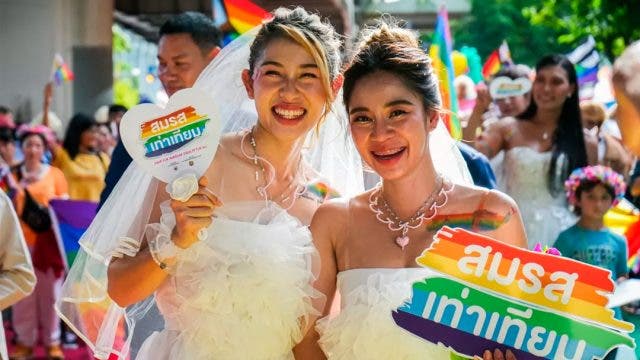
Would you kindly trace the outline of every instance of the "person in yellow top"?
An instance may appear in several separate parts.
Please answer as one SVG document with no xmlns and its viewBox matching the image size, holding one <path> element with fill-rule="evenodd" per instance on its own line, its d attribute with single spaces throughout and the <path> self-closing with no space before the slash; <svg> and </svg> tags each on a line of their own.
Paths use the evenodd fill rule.
<svg viewBox="0 0 640 360">
<path fill-rule="evenodd" d="M 73 200 L 82 200 L 98 202 L 102 191 L 105 185 L 104 181 L 110 160 L 107 154 L 98 151 L 98 133 L 99 129 L 97 123 L 92 117 L 82 114 L 76 114 L 72 118 L 68 126 L 62 146 L 54 144 L 52 148 L 53 159 L 52 164 L 62 170 L 69 185 L 69 197 Z"/>
<path fill-rule="evenodd" d="M 71 119 L 66 131 L 62 146 L 55 142 L 49 144 L 53 157 L 52 165 L 62 170 L 68 183 L 70 199 L 98 202 L 102 191 L 105 185 L 104 181 L 110 161 L 109 155 L 98 151 L 99 139 L 99 128 L 95 118 L 78 112 Z M 43 125 L 48 126 L 48 109 L 52 94 L 52 86 L 49 82 L 45 87 L 43 117 Z"/>
</svg>

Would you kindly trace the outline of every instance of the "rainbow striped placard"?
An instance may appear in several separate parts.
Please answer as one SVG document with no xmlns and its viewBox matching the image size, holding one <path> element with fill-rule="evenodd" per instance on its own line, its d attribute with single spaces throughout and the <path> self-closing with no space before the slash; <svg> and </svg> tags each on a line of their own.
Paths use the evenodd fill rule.
<svg viewBox="0 0 640 360">
<path fill-rule="evenodd" d="M 608 301 L 605 293 L 613 292 L 614 286 L 607 270 L 570 259 L 513 247 L 490 238 L 463 230 L 446 227 L 436 235 L 437 241 L 416 260 L 419 264 L 468 283 L 537 305 L 572 314 L 585 320 L 600 323 L 623 331 L 633 331 L 633 325 L 613 318 L 613 311 L 605 307 Z"/>
<path fill-rule="evenodd" d="M 198 114 L 192 106 L 187 106 L 165 116 L 145 122 L 140 125 L 140 139 L 144 141 L 145 153 L 145 157 L 156 157 L 173 151 L 189 143 L 189 142 L 203 135 L 206 124 L 210 119 L 205 115 Z"/>
<path fill-rule="evenodd" d="M 529 306 L 528 304 L 509 300 L 474 288 L 446 278 L 436 277 L 414 284 L 412 301 L 399 308 L 393 315 L 396 322 L 404 328 L 434 343 L 441 342 L 459 352 L 469 354 L 480 354 L 489 347 L 486 340 L 493 342 L 493 348 L 513 349 L 518 360 L 547 358 L 552 359 L 591 359 L 595 357 L 601 358 L 611 349 L 620 344 L 633 347 L 633 340 L 629 336 L 596 324 L 586 323 L 551 311 Z M 446 337 L 442 336 L 443 332 L 451 335 Z"/>
<path fill-rule="evenodd" d="M 415 260 L 420 265 L 434 270 L 443 275 L 414 283 L 412 299 L 392 313 L 396 324 L 429 341 L 451 347 L 457 353 L 465 355 L 481 354 L 486 349 L 511 349 L 518 359 L 585 359 L 601 358 L 611 349 L 620 345 L 634 346 L 634 340 L 627 334 L 634 329 L 632 324 L 615 319 L 613 310 L 605 308 L 608 302 L 607 295 L 615 289 L 609 271 L 570 259 L 514 247 L 487 237 L 461 229 L 453 229 L 445 226 L 436 234 L 433 245 Z"/>
</svg>

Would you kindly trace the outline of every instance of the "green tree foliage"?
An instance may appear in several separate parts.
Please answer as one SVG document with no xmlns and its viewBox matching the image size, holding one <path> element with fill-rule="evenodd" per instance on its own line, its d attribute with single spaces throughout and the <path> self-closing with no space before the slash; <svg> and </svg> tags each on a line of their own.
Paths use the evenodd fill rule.
<svg viewBox="0 0 640 360">
<path fill-rule="evenodd" d="M 530 19 L 526 17 L 524 9 L 530 9 L 541 2 L 538 0 L 471 0 L 472 9 L 470 14 L 458 20 L 452 22 L 451 26 L 456 48 L 460 48 L 465 45 L 477 48 L 479 54 L 484 61 L 492 51 L 498 48 L 503 40 L 507 41 L 510 48 L 513 60 L 517 63 L 523 63 L 533 66 L 541 56 L 551 53 L 568 53 L 572 48 L 572 44 L 560 43 L 557 30 L 545 24 L 532 24 Z"/>
<path fill-rule="evenodd" d="M 582 41 L 589 35 L 594 35 L 598 49 L 612 59 L 616 57 L 621 53 L 625 46 L 636 40 L 640 39 L 640 27 L 637 23 L 640 19 L 640 0 L 544 0 L 536 4 L 524 8 L 523 13 L 525 17 L 529 19 L 534 26 L 544 26 L 558 33 L 558 43 L 563 44 L 574 45 Z"/>
</svg>

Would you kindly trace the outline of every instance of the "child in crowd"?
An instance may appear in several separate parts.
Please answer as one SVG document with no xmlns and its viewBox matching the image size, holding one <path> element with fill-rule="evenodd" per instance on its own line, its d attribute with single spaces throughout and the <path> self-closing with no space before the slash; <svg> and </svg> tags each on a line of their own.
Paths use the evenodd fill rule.
<svg viewBox="0 0 640 360">
<path fill-rule="evenodd" d="M 627 276 L 627 243 L 625 238 L 614 233 L 604 226 L 604 214 L 624 196 L 626 186 L 622 176 L 610 168 L 598 165 L 579 168 L 573 171 L 565 183 L 566 194 L 569 202 L 574 208 L 574 212 L 580 217 L 576 224 L 560 233 L 554 245 L 560 251 L 562 255 L 573 259 L 610 270 L 612 279 L 616 281 Z M 605 359 L 615 359 L 615 350 L 606 355 Z M 623 318 L 619 307 L 615 309 L 616 318 Z"/>
<path fill-rule="evenodd" d="M 599 165 L 585 167 L 574 170 L 565 183 L 566 194 L 570 204 L 574 206 L 574 212 L 580 217 L 576 224 L 562 232 L 558 237 L 554 245 L 563 255 L 583 262 L 610 270 L 612 278 L 616 280 L 627 275 L 627 243 L 623 237 L 614 233 L 604 226 L 604 214 L 624 196 L 626 186 L 622 176 L 609 168 Z"/>
</svg>

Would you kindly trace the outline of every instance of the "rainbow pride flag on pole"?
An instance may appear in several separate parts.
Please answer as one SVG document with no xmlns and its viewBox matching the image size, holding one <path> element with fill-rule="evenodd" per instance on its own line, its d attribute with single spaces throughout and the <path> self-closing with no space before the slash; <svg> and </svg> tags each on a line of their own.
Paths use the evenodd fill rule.
<svg viewBox="0 0 640 360">
<path fill-rule="evenodd" d="M 452 59 L 452 41 L 446 8 L 442 6 L 439 11 L 437 19 L 437 23 L 429 53 L 432 60 L 434 68 L 439 80 L 443 108 L 451 112 L 444 114 L 443 119 L 448 130 L 452 137 L 458 140 L 462 138 L 462 132 L 460 122 L 457 116 L 458 108 L 457 96 L 453 85 L 454 75 L 454 71 Z"/>
<path fill-rule="evenodd" d="M 91 223 L 96 214 L 97 208 L 97 203 L 85 201 L 69 200 L 56 200 L 50 200 L 49 206 L 52 219 L 53 227 L 66 267 L 69 269 L 80 249 L 79 240 Z"/>
<path fill-rule="evenodd" d="M 74 75 L 59 53 L 55 53 L 52 66 L 52 71 L 51 80 L 57 85 L 55 86 L 60 86 L 62 83 L 74 80 Z"/>
</svg>

